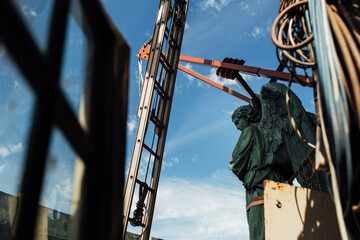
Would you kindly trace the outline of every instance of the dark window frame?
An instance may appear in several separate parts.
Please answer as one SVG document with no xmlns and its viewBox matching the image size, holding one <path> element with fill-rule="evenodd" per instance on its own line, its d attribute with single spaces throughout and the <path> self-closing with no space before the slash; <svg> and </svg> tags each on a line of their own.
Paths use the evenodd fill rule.
<svg viewBox="0 0 360 240">
<path fill-rule="evenodd" d="M 29 31 L 11 0 L 1 0 L 0 5 L 0 38 L 16 64 L 33 90 L 36 96 L 36 101 L 28 143 L 21 188 L 19 196 L 20 200 L 16 223 L 13 234 L 13 239 L 33 239 L 35 230 L 38 205 L 42 186 L 51 133 L 55 127 L 61 130 L 67 140 L 85 164 L 84 176 L 82 180 L 81 199 L 78 210 L 75 214 L 76 224 L 73 235 L 74 239 L 120 239 L 122 235 L 122 214 L 124 179 L 124 172 L 128 91 L 129 48 L 125 40 L 113 24 L 98 0 L 75 0 L 81 10 L 81 14 L 72 13 L 89 39 L 87 57 L 86 74 L 84 90 L 86 131 L 80 124 L 66 99 L 59 85 L 59 78 L 64 45 L 64 39 L 71 0 L 56 0 L 54 6 L 49 37 L 46 52 L 42 53 L 36 45 Z"/>
</svg>

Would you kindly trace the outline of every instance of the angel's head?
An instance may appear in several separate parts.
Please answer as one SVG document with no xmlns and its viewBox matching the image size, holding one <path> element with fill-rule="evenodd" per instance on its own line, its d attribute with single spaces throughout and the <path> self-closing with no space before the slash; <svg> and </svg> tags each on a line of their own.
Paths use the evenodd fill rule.
<svg viewBox="0 0 360 240">
<path fill-rule="evenodd" d="M 261 117 L 261 116 L 254 107 L 253 107 L 249 105 L 245 105 L 237 108 L 232 115 L 232 120 L 235 125 L 237 128 L 237 129 L 242 131 L 247 127 L 251 125 L 251 123 L 255 123 L 260 121 Z"/>
</svg>

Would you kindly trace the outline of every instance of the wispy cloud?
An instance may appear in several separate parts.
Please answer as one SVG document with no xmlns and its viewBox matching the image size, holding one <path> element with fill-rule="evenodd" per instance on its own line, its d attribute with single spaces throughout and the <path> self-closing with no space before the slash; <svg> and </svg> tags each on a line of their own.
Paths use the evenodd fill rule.
<svg viewBox="0 0 360 240">
<path fill-rule="evenodd" d="M 170 168 L 171 167 L 175 164 L 178 164 L 179 163 L 179 159 L 177 157 L 173 157 L 169 159 L 164 158 L 162 165 L 162 169 Z"/>
<path fill-rule="evenodd" d="M 255 80 L 260 79 L 256 76 L 252 75 L 241 74 L 241 75 L 244 79 L 246 82 L 254 81 Z"/>
<path fill-rule="evenodd" d="M 60 184 L 60 186 L 59 184 L 61 190 L 60 195 L 66 199 L 71 199 L 72 195 L 72 179 L 68 178 L 64 179 Z"/>
<path fill-rule="evenodd" d="M 192 162 L 194 163 L 198 162 L 199 158 L 198 154 L 195 154 L 191 159 Z"/>
<path fill-rule="evenodd" d="M 33 9 L 26 5 L 20 4 L 21 9 L 23 14 L 26 16 L 37 17 L 38 15 L 38 13 Z"/>
<path fill-rule="evenodd" d="M 6 163 L 2 165 L 0 165 L 0 175 L 2 173 L 5 168 L 7 164 Z"/>
<path fill-rule="evenodd" d="M 52 209 L 56 209 L 57 211 L 61 211 L 68 212 L 64 209 L 69 209 L 70 203 L 71 205 L 72 197 L 73 183 L 71 178 L 66 178 L 58 181 L 58 183 L 52 186 L 51 189 L 52 189 L 49 195 L 43 195 L 41 200 L 41 204 L 46 206 Z M 54 218 L 52 217 L 57 217 L 52 214 L 52 211 L 49 211 L 49 217 Z"/>
<path fill-rule="evenodd" d="M 136 129 L 137 123 L 137 116 L 135 115 L 131 115 L 128 117 L 127 126 L 127 131 L 128 135 L 132 135 L 133 134 L 135 129 Z"/>
<path fill-rule="evenodd" d="M 201 10 L 205 11 L 209 9 L 215 9 L 220 12 L 224 7 L 228 7 L 226 6 L 231 2 L 235 0 L 204 0 L 200 2 L 199 3 L 200 7 L 201 5 Z"/>
<path fill-rule="evenodd" d="M 255 26 L 250 34 L 255 40 L 257 40 L 261 37 L 265 36 L 266 33 L 265 32 L 263 28 L 256 26 Z"/>
<path fill-rule="evenodd" d="M 174 149 L 176 149 L 180 146 L 184 147 L 187 144 L 192 140 L 206 136 L 221 128 L 228 123 L 223 121 L 219 121 L 217 122 L 210 122 L 207 124 L 203 125 L 203 127 L 194 129 L 191 129 L 187 132 L 183 132 L 181 135 L 171 139 L 166 143 L 166 148 L 168 152 L 170 152 Z"/>
<path fill-rule="evenodd" d="M 8 148 L 1 146 L 0 149 L 0 156 L 4 158 L 4 157 L 8 157 L 6 156 L 10 155 L 10 150 L 9 152 Z"/>
<path fill-rule="evenodd" d="M 187 23 L 185 23 L 185 30 L 188 30 L 189 28 L 189 24 Z"/>
<path fill-rule="evenodd" d="M 269 18 L 266 22 L 266 30 L 269 34 L 271 31 L 272 25 L 274 20 L 271 18 Z"/>
<path fill-rule="evenodd" d="M 234 80 L 222 78 L 217 76 L 216 73 L 216 68 L 210 68 L 209 72 L 205 77 L 209 78 L 211 80 L 224 86 L 229 86 L 238 85 L 236 81 Z M 210 85 L 206 84 L 200 80 L 195 79 L 194 77 L 188 74 L 183 72 L 184 75 L 188 80 L 187 88 L 193 87 L 196 81 L 196 87 L 208 88 L 209 86 Z M 245 80 L 246 81 L 250 81 L 254 79 L 256 77 L 252 76 L 243 74 L 242 75 Z M 192 68 L 191 64 L 189 64 L 183 65 L 189 69 L 193 69 Z"/>
<path fill-rule="evenodd" d="M 187 73 L 183 72 L 183 75 L 189 80 L 189 84 L 187 85 L 191 85 L 194 81 L 195 77 L 194 77 L 191 75 Z M 183 66 L 189 69 L 192 70 L 192 65 L 188 63 Z"/>
<path fill-rule="evenodd" d="M 228 111 L 230 110 L 222 110 L 222 112 L 229 116 L 231 116 L 232 115 L 234 110 Z"/>
<path fill-rule="evenodd" d="M 218 77 L 216 74 L 216 70 L 215 68 L 211 68 L 208 75 L 206 77 L 222 85 L 227 86 L 232 85 L 236 85 L 237 83 L 233 80 L 222 78 Z"/>
<path fill-rule="evenodd" d="M 145 36 L 150 38 L 152 35 L 150 31 L 151 30 L 146 30 L 146 32 L 144 34 Z"/>
<path fill-rule="evenodd" d="M 206 86 L 202 81 L 197 79 L 193 76 L 187 73 L 183 72 L 182 73 L 184 77 L 188 80 L 186 86 L 187 89 L 189 89 L 195 85 L 198 87 L 206 87 Z M 189 63 L 188 63 L 183 66 L 189 69 L 192 70 L 193 70 L 192 65 Z M 180 91 L 180 88 L 183 86 L 179 84 L 178 87 L 179 88 L 178 91 Z"/>
<path fill-rule="evenodd" d="M 242 0 L 239 4 L 240 9 L 243 10 L 249 9 L 249 4 L 248 4 L 243 1 Z"/>
<path fill-rule="evenodd" d="M 240 219 L 246 219 L 244 190 L 240 190 L 237 180 L 224 171 L 215 172 L 211 177 L 200 179 L 167 178 L 162 180 L 159 187 L 153 226 L 153 235 L 167 239 L 194 239 L 198 240 L 205 239 L 248 239 L 248 231 L 247 222 Z"/>
<path fill-rule="evenodd" d="M 0 157 L 4 158 L 10 155 L 15 153 L 20 152 L 22 151 L 23 147 L 22 143 L 17 143 L 19 144 L 10 144 L 6 146 L 0 145 Z"/>
</svg>

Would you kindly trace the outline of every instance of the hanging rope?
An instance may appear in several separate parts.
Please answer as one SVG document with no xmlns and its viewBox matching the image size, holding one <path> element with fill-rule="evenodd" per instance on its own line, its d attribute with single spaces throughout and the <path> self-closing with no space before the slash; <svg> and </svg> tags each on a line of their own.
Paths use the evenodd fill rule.
<svg viewBox="0 0 360 240">
<path fill-rule="evenodd" d="M 142 59 L 139 55 L 138 60 L 138 64 L 139 80 L 139 97 L 141 94 L 141 92 L 143 84 L 144 78 L 143 79 L 142 68 Z M 153 36 L 151 36 L 148 40 L 148 41 L 143 44 L 144 49 L 147 45 L 151 44 L 152 40 L 153 40 Z"/>
<path fill-rule="evenodd" d="M 143 80 L 142 67 L 142 58 L 140 57 L 138 57 L 138 63 L 139 79 L 139 97 L 140 97 L 143 84 Z"/>
</svg>

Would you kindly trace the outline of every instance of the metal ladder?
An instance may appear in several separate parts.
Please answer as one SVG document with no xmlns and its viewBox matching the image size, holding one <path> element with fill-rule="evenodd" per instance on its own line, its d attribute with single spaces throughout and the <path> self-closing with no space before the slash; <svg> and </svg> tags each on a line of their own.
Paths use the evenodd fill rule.
<svg viewBox="0 0 360 240">
<path fill-rule="evenodd" d="M 142 239 L 149 239 L 156 199 L 167 131 L 175 82 L 187 12 L 188 4 L 188 0 L 160 0 L 160 3 L 155 25 L 152 42 L 137 113 L 140 118 L 127 180 L 124 197 L 123 218 L 123 240 L 125 236 L 129 221 L 134 226 L 138 226 L 142 227 Z M 136 204 L 136 208 L 132 217 L 130 217 L 131 206 L 134 199 L 134 194 L 136 187 L 138 187 L 139 199 Z M 141 163 L 146 165 L 146 171 L 145 180 L 140 180 L 138 174 Z M 151 178 L 147 180 L 148 172 L 151 173 Z M 174 2 L 173 6 L 170 5 Z"/>
</svg>

